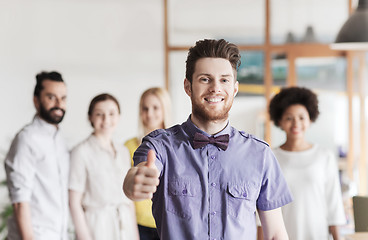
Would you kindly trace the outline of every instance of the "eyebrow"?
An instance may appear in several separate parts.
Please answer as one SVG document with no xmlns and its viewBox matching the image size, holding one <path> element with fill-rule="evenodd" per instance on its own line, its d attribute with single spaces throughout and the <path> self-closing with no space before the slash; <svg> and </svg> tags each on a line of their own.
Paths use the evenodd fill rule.
<svg viewBox="0 0 368 240">
<path fill-rule="evenodd" d="M 201 73 L 196 76 L 209 76 L 209 77 L 214 75 L 206 73 Z M 221 77 L 231 77 L 234 75 L 230 74 L 222 74 Z"/>
<path fill-rule="evenodd" d="M 57 94 L 52 93 L 48 92 L 46 92 L 45 95 L 48 96 L 53 96 L 58 97 Z M 66 99 L 67 97 L 67 95 L 63 95 L 62 94 L 61 99 Z"/>
</svg>

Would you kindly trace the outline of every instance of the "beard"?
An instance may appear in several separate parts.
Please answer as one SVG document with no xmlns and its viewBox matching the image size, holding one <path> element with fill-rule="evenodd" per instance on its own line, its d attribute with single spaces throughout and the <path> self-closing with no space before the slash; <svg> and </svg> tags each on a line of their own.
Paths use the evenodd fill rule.
<svg viewBox="0 0 368 240">
<path fill-rule="evenodd" d="M 224 104 L 223 108 L 220 110 L 214 110 L 206 109 L 206 107 L 202 104 L 201 103 L 196 101 L 193 97 L 191 97 L 192 103 L 192 111 L 193 115 L 201 121 L 205 122 L 212 121 L 223 121 L 228 119 L 229 112 L 231 108 L 233 101 L 233 99 L 228 99 L 228 102 Z"/>
<path fill-rule="evenodd" d="M 65 110 L 57 107 L 52 108 L 48 110 L 44 107 L 42 103 L 40 105 L 40 110 L 39 114 L 42 119 L 49 123 L 54 124 L 58 124 L 62 121 L 65 114 Z M 51 113 L 56 110 L 60 110 L 64 113 L 60 116 L 56 116 Z"/>
</svg>

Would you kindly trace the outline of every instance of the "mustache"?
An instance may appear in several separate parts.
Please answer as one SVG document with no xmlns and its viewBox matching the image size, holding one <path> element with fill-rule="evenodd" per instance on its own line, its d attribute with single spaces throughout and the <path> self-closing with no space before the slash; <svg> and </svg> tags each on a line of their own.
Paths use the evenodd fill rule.
<svg viewBox="0 0 368 240">
<path fill-rule="evenodd" d="M 61 110 L 65 115 L 65 110 L 61 108 L 57 107 L 54 107 L 50 109 L 49 112 L 56 110 Z"/>
</svg>

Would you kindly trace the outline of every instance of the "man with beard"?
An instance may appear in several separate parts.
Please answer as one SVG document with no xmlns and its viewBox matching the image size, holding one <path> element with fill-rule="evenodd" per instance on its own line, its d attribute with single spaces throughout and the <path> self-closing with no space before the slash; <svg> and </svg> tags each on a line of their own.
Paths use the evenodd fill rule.
<svg viewBox="0 0 368 240">
<path fill-rule="evenodd" d="M 226 240 L 241 239 L 256 239 L 255 213 L 258 208 L 264 232 L 265 239 L 288 239 L 281 213 L 280 207 L 292 201 L 292 199 L 275 157 L 267 144 L 248 134 L 241 132 L 230 126 L 228 116 L 234 97 L 238 91 L 238 83 L 236 79 L 237 68 L 240 64 L 240 55 L 237 46 L 222 40 L 200 40 L 189 51 L 186 63 L 186 77 L 184 81 L 184 88 L 192 103 L 192 113 L 186 122 L 165 130 L 157 130 L 146 136 L 134 155 L 135 167 L 130 169 L 125 179 L 123 188 L 127 196 L 135 201 L 152 197 L 153 205 L 152 210 L 161 240 L 218 239 Z"/>
<path fill-rule="evenodd" d="M 57 72 L 41 72 L 36 77 L 37 82 L 34 91 L 34 96 L 33 100 L 37 112 L 32 122 L 26 126 L 17 134 L 12 143 L 9 151 L 5 159 L 5 167 L 7 178 L 7 182 L 10 198 L 13 205 L 14 214 L 8 221 L 8 239 L 27 239 L 48 240 L 52 239 L 67 240 L 67 229 L 68 207 L 67 184 L 69 168 L 69 152 L 59 130 L 58 125 L 62 120 L 64 116 L 66 107 L 66 96 L 67 92 L 66 87 L 61 75 Z"/>
</svg>

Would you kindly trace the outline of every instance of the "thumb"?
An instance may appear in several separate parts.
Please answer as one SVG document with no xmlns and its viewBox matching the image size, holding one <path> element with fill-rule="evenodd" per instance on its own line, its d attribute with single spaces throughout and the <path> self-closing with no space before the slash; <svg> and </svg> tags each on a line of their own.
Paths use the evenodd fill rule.
<svg viewBox="0 0 368 240">
<path fill-rule="evenodd" d="M 146 166 L 150 168 L 154 168 L 155 166 L 156 155 L 154 150 L 149 150 L 147 157 L 147 159 Z"/>
</svg>

